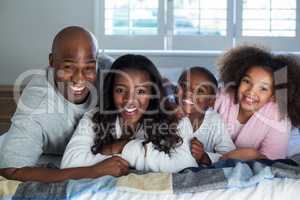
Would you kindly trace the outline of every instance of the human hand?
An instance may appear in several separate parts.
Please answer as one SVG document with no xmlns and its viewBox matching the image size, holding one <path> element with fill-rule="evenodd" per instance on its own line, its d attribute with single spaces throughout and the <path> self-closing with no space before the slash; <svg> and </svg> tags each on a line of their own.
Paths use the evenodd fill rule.
<svg viewBox="0 0 300 200">
<path fill-rule="evenodd" d="M 197 161 L 201 161 L 205 153 L 203 145 L 198 139 L 194 138 L 191 141 L 191 151 L 192 155 Z"/>
<path fill-rule="evenodd" d="M 99 175 L 97 176 L 104 176 L 106 175 L 117 176 L 127 175 L 129 170 L 129 163 L 125 160 L 118 156 L 113 156 L 98 163 L 91 167 L 94 174 L 95 173 Z"/>
</svg>

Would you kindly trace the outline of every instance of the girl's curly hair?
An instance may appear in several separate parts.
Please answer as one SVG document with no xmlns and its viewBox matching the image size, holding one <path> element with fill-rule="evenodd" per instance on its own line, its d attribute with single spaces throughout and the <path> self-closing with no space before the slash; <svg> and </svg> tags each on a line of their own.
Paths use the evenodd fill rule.
<svg viewBox="0 0 300 200">
<path fill-rule="evenodd" d="M 99 100 L 103 105 L 102 109 L 95 113 L 92 119 L 94 123 L 94 129 L 96 136 L 94 143 L 92 147 L 92 151 L 95 155 L 105 144 L 112 144 L 116 139 L 114 138 L 115 134 L 115 123 L 118 115 L 117 110 L 114 104 L 113 95 L 113 88 L 116 72 L 122 72 L 129 69 L 132 69 L 144 71 L 148 73 L 153 84 L 159 88 L 159 91 L 152 87 L 152 95 L 157 97 L 155 98 L 151 98 L 146 112 L 140 120 L 139 122 L 140 126 L 145 131 L 145 143 L 152 142 L 157 150 L 170 154 L 170 150 L 176 147 L 182 143 L 182 138 L 176 133 L 178 132 L 177 127 L 178 122 L 174 112 L 167 112 L 160 107 L 161 100 L 164 96 L 162 77 L 155 66 L 147 57 L 140 55 L 127 54 L 120 57 L 113 62 L 111 69 L 105 77 L 102 89 L 103 91 Z M 105 113 L 106 111 L 110 111 L 110 113 Z M 165 125 L 167 126 L 161 126 L 161 124 Z"/>
<path fill-rule="evenodd" d="M 274 55 L 274 61 L 279 69 L 274 72 L 275 80 L 275 84 L 276 100 L 278 101 L 279 107 L 282 113 L 287 114 L 290 119 L 293 126 L 300 128 L 300 80 L 299 76 L 300 72 L 300 62 L 299 58 L 294 55 L 287 54 L 285 55 Z"/>
<path fill-rule="evenodd" d="M 276 100 L 279 106 L 282 117 L 288 115 L 291 121 L 293 126 L 298 127 L 300 126 L 300 106 L 299 101 L 300 97 L 300 80 L 297 76 L 300 72 L 300 63 L 298 57 L 291 55 L 274 55 L 268 50 L 262 47 L 247 45 L 242 46 L 239 46 L 228 51 L 219 59 L 217 63 L 219 70 L 220 81 L 224 84 L 225 88 L 236 96 L 238 87 L 245 74 L 251 67 L 258 66 L 262 67 L 273 74 L 274 85 L 275 85 L 274 89 Z"/>
</svg>

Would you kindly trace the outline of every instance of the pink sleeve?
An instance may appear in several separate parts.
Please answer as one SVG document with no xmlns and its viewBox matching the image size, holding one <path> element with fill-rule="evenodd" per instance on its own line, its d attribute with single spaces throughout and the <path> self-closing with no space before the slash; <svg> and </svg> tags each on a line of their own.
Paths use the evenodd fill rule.
<svg viewBox="0 0 300 200">
<path fill-rule="evenodd" d="M 289 134 L 290 130 L 286 132 L 279 132 L 279 131 L 275 129 L 271 129 L 268 131 L 270 131 L 266 136 L 263 141 L 260 148 L 259 147 L 259 152 L 264 155 L 268 158 L 273 160 L 276 159 L 282 159 L 286 158 L 287 154 L 288 144 Z"/>
<path fill-rule="evenodd" d="M 226 100 L 226 95 L 222 88 L 219 88 L 216 95 L 216 98 L 214 106 L 214 110 L 218 112 L 220 112 L 221 107 L 222 109 L 222 103 L 223 105 Z"/>
<path fill-rule="evenodd" d="M 220 88 L 217 93 L 216 96 L 216 100 L 214 106 L 214 110 L 216 111 L 223 116 L 223 118 L 226 122 L 225 118 L 227 118 L 229 114 L 230 113 L 228 113 L 231 108 L 231 105 L 233 100 L 230 95 L 230 94 L 225 92 L 224 88 Z"/>
</svg>

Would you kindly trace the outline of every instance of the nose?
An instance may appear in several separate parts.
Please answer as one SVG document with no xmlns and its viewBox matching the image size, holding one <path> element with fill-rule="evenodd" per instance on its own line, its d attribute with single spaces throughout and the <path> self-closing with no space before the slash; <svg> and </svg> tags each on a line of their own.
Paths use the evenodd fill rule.
<svg viewBox="0 0 300 200">
<path fill-rule="evenodd" d="M 135 91 L 131 89 L 132 90 L 130 90 L 126 92 L 124 97 L 124 101 L 126 104 L 130 104 L 134 102 L 135 100 Z"/>
<path fill-rule="evenodd" d="M 189 91 L 185 91 L 185 93 L 184 91 L 182 97 L 183 95 L 183 99 L 187 99 L 192 100 L 193 96 L 193 93 Z"/>
<path fill-rule="evenodd" d="M 246 91 L 248 92 L 246 93 L 250 93 L 248 94 L 252 95 L 256 94 L 256 90 L 257 90 L 255 86 L 253 85 L 249 85 Z"/>
<path fill-rule="evenodd" d="M 75 83 L 83 83 L 85 80 L 84 76 L 82 72 L 82 70 L 78 69 L 74 72 L 74 73 L 72 77 L 72 81 Z"/>
</svg>

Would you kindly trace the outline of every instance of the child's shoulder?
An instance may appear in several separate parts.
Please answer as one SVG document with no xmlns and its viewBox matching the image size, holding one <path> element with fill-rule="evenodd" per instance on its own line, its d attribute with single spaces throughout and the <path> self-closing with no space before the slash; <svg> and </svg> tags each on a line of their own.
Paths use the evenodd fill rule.
<svg viewBox="0 0 300 200">
<path fill-rule="evenodd" d="M 210 121 L 213 122 L 215 121 L 216 122 L 220 121 L 222 119 L 220 114 L 216 111 L 215 110 L 210 108 L 211 109 L 208 109 L 205 113 L 205 118 Z"/>
</svg>

